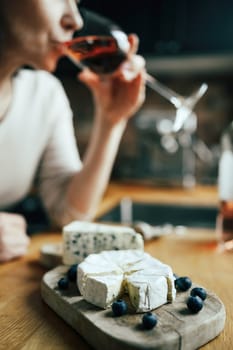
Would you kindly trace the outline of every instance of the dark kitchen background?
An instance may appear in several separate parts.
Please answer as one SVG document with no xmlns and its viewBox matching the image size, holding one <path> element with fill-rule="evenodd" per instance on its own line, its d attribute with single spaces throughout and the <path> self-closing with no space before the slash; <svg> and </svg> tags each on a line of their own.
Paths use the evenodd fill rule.
<svg viewBox="0 0 233 350">
<path fill-rule="evenodd" d="M 199 101 L 194 110 L 198 122 L 191 135 L 192 143 L 187 150 L 180 140 L 172 140 L 176 143 L 169 150 L 164 144 L 163 136 L 160 129 L 161 123 L 174 118 L 175 110 L 173 106 L 157 93 L 147 89 L 147 96 L 144 105 L 130 122 L 124 136 L 120 147 L 112 174 L 112 179 L 120 181 L 131 181 L 164 185 L 191 185 L 195 183 L 210 184 L 216 183 L 217 177 L 217 171 L 220 149 L 220 140 L 222 132 L 232 119 L 233 111 L 233 2 L 229 0 L 207 0 L 203 1 L 177 0 L 148 0 L 140 1 L 120 0 L 116 1 L 102 0 L 83 0 L 80 6 L 85 22 L 83 30 L 76 35 L 95 34 L 107 34 L 112 22 L 116 23 L 127 33 L 136 33 L 140 39 L 139 53 L 145 57 L 148 72 L 153 75 L 159 80 L 182 95 L 189 95 L 204 82 L 208 83 L 209 88 L 203 98 Z M 62 59 L 55 74 L 62 82 L 68 95 L 72 107 L 74 111 L 74 122 L 79 150 L 82 155 L 86 147 L 92 126 L 93 108 L 92 98 L 87 88 L 76 79 L 77 69 L 66 59 Z M 185 164 L 192 159 L 192 171 L 193 181 L 184 183 Z M 100 15 L 96 20 L 95 13 Z"/>
</svg>

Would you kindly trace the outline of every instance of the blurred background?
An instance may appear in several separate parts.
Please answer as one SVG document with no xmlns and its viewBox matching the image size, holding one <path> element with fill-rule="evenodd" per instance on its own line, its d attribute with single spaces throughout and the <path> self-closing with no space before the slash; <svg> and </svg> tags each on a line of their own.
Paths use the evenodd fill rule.
<svg viewBox="0 0 233 350">
<path fill-rule="evenodd" d="M 217 180 L 217 171 L 220 152 L 220 139 L 223 131 L 232 119 L 233 113 L 233 2 L 229 0 L 198 0 L 194 1 L 186 0 L 148 0 L 140 1 L 120 0 L 116 1 L 102 0 L 82 0 L 80 7 L 86 25 L 78 35 L 95 34 L 107 34 L 113 21 L 118 24 L 126 33 L 136 33 L 140 39 L 139 53 L 145 57 L 146 61 L 147 71 L 163 83 L 182 95 L 188 96 L 204 82 L 208 84 L 208 90 L 195 107 L 192 122 L 186 126 L 187 130 L 172 138 L 166 135 L 166 127 L 175 115 L 175 108 L 162 97 L 148 88 L 146 92 L 146 101 L 140 110 L 130 122 L 123 138 L 112 173 L 112 180 L 150 184 L 192 186 L 197 183 L 204 184 L 215 184 Z M 86 147 L 92 126 L 93 108 L 92 98 L 87 88 L 76 79 L 77 69 L 66 59 L 62 59 L 55 74 L 62 82 L 70 100 L 74 113 L 75 128 L 79 150 L 82 155 Z M 184 175 L 191 176 L 190 181 L 184 181 Z"/>
</svg>

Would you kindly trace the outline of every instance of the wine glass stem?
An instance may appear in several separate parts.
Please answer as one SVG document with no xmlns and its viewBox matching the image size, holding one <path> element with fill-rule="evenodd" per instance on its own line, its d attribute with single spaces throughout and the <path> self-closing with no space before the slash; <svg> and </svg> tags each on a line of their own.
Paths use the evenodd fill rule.
<svg viewBox="0 0 233 350">
<path fill-rule="evenodd" d="M 174 91 L 169 88 L 161 83 L 156 79 L 152 76 L 147 73 L 146 74 L 146 85 L 158 93 L 173 104 L 176 108 L 179 108 L 182 104 L 183 100 L 182 96 L 181 96 Z"/>
<path fill-rule="evenodd" d="M 147 73 L 146 74 L 146 85 L 172 103 L 176 108 L 180 108 L 183 103 L 183 97 L 178 94 L 160 82 L 152 76 Z M 84 66 L 80 61 L 78 61 L 69 55 L 66 56 L 72 61 L 72 62 L 75 66 L 83 70 Z"/>
</svg>

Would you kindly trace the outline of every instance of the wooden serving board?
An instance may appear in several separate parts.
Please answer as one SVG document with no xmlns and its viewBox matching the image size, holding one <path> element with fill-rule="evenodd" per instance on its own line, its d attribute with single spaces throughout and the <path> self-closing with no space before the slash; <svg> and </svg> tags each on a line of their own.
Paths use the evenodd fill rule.
<svg viewBox="0 0 233 350">
<path fill-rule="evenodd" d="M 158 322 L 156 327 L 151 330 L 146 330 L 141 326 L 142 314 L 130 313 L 120 317 L 114 317 L 111 310 L 103 310 L 85 301 L 79 292 L 75 283 L 70 283 L 68 290 L 64 291 L 59 290 L 57 286 L 58 280 L 66 274 L 69 267 L 62 265 L 46 273 L 43 277 L 41 285 L 41 294 L 44 301 L 62 318 L 78 332 L 93 348 L 101 350 L 117 350 L 142 349 L 151 350 L 153 349 L 174 350 L 178 349 L 187 350 L 197 349 L 217 336 L 223 330 L 225 322 L 225 309 L 223 303 L 214 293 L 207 291 L 208 295 L 203 308 L 198 314 L 193 314 L 187 309 L 186 300 L 190 292 L 178 292 L 176 299 L 173 303 L 164 305 L 153 311 L 158 317 Z"/>
</svg>

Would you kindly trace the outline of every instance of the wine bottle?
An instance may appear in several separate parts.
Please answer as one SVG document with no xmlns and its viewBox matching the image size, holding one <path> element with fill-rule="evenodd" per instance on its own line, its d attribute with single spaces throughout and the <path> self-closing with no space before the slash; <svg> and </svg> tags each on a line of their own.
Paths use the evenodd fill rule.
<svg viewBox="0 0 233 350">
<path fill-rule="evenodd" d="M 219 209 L 219 212 L 217 216 L 217 220 L 216 229 L 219 246 L 222 250 L 233 251 L 233 122 L 232 122 L 223 133 L 221 140 L 221 154 L 219 163 L 218 178 Z"/>
</svg>

